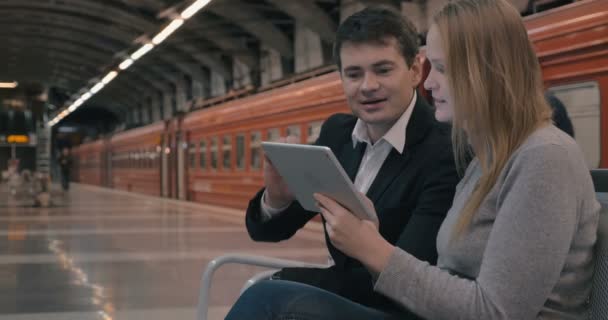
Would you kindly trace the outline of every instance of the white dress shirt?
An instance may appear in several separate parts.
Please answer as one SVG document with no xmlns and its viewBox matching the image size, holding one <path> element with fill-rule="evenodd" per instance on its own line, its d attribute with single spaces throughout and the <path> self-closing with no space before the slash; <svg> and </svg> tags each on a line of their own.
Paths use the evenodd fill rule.
<svg viewBox="0 0 608 320">
<path fill-rule="evenodd" d="M 407 109 L 396 122 L 376 143 L 372 143 L 365 123 L 360 119 L 358 119 L 352 133 L 352 139 L 353 149 L 359 143 L 366 143 L 365 151 L 354 182 L 355 187 L 362 193 L 366 194 L 376 177 L 384 162 L 393 148 L 402 155 L 405 147 L 407 126 L 411 117 L 417 98 L 415 90 L 413 97 Z M 267 221 L 283 212 L 290 204 L 282 208 L 273 208 L 267 205 L 265 201 L 266 193 L 265 191 L 261 199 L 261 217 L 262 221 Z"/>
</svg>

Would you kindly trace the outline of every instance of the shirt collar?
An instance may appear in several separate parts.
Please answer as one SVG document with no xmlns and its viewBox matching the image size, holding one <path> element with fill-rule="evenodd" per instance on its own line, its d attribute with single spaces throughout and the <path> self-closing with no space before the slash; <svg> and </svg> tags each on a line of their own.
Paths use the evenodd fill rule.
<svg viewBox="0 0 608 320">
<path fill-rule="evenodd" d="M 405 147 L 406 137 L 406 129 L 410 119 L 417 100 L 417 94 L 414 89 L 414 94 L 408 107 L 393 126 L 377 142 L 377 143 L 383 140 L 387 142 L 401 154 L 402 154 Z M 353 147 L 356 147 L 357 142 L 363 142 L 371 145 L 371 141 L 369 137 L 365 123 L 360 119 L 358 119 L 352 133 L 352 137 Z"/>
</svg>

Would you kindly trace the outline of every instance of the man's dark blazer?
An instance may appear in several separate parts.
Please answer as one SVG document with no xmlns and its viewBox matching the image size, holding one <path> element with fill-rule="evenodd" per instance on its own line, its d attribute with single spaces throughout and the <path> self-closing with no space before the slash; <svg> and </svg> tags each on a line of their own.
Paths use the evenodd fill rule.
<svg viewBox="0 0 608 320">
<path fill-rule="evenodd" d="M 455 187 L 459 179 L 455 167 L 451 144 L 449 127 L 436 121 L 432 109 L 419 94 L 406 130 L 406 142 L 403 154 L 392 149 L 367 193 L 367 197 L 373 201 L 379 218 L 379 231 L 385 239 L 420 259 L 436 264 L 436 236 L 439 228 L 452 203 Z M 372 276 L 358 261 L 345 255 L 333 246 L 325 233 L 327 247 L 336 264 L 328 269 L 284 269 L 281 273 L 281 278 L 305 283 L 326 289 L 362 304 L 383 309 L 390 308 L 388 300 L 373 292 Z M 276 242 L 290 238 L 318 213 L 304 210 L 296 200 L 282 213 L 268 221 L 262 223 L 260 217 L 261 210 L 260 205 L 263 189 L 250 201 L 246 216 L 247 230 L 253 240 Z M 365 151 L 365 144 L 360 143 L 353 149 L 352 134 L 357 118 L 351 115 L 337 114 L 330 117 L 323 125 L 316 144 L 330 147 L 353 182 Z"/>
</svg>

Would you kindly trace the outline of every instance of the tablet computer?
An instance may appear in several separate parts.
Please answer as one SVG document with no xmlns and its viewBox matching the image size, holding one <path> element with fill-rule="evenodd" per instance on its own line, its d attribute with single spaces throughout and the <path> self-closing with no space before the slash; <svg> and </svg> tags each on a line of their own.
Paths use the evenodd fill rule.
<svg viewBox="0 0 608 320">
<path fill-rule="evenodd" d="M 364 201 L 330 148 L 323 146 L 306 145 L 270 142 L 262 142 L 262 147 L 265 153 L 285 181 L 291 191 L 299 202 L 306 210 L 318 212 L 319 210 L 313 197 L 313 193 L 321 193 L 335 200 L 361 219 L 377 221 L 375 213 L 366 208 Z"/>
</svg>

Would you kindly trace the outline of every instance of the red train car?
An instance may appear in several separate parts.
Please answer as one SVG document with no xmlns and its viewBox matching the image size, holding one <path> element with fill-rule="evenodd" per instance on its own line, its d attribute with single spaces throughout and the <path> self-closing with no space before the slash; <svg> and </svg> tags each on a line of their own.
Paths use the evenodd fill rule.
<svg viewBox="0 0 608 320">
<path fill-rule="evenodd" d="M 72 172 L 73 179 L 81 183 L 99 186 L 108 186 L 108 162 L 106 149 L 107 147 L 107 140 L 98 140 L 92 142 L 79 145 L 72 150 L 72 155 L 75 160 L 73 174 Z"/>
<path fill-rule="evenodd" d="M 110 161 L 109 169 L 111 178 L 110 183 L 113 188 L 157 196 L 161 196 L 161 173 L 160 166 L 161 150 L 160 146 L 165 129 L 165 125 L 162 121 L 148 126 L 116 134 L 108 142 L 109 145 L 107 150 Z"/>
<path fill-rule="evenodd" d="M 112 160 L 106 168 L 114 188 L 237 208 L 245 208 L 249 200 L 262 184 L 262 157 L 259 144 L 266 139 L 272 141 L 286 135 L 296 135 L 302 143 L 311 143 L 317 138 L 323 119 L 336 112 L 349 112 L 337 72 L 331 72 L 290 84 L 286 81 L 270 90 L 220 104 L 187 114 L 183 117 L 118 134 L 108 142 L 108 151 Z M 608 0 L 588 0 L 524 18 L 529 34 L 537 49 L 547 90 L 553 92 L 565 105 L 573 122 L 577 142 L 581 145 L 590 167 L 608 167 L 608 31 Z"/>
<path fill-rule="evenodd" d="M 608 1 L 602 0 L 580 1 L 573 4 L 535 15 L 525 19 L 529 34 L 536 47 L 543 71 L 543 75 L 546 86 L 565 104 L 573 123 L 576 139 L 585 154 L 589 168 L 608 167 Z"/>
<path fill-rule="evenodd" d="M 262 157 L 260 147 L 261 141 L 273 141 L 282 136 L 290 135 L 298 137 L 300 143 L 311 143 L 315 141 L 319 133 L 323 120 L 333 113 L 350 111 L 347 106 L 338 74 L 331 73 L 261 93 L 189 114 L 184 118 L 181 129 L 186 133 L 188 144 L 188 154 L 186 164 L 188 198 L 195 201 L 241 208 L 246 207 L 248 200 L 262 186 Z"/>
</svg>

